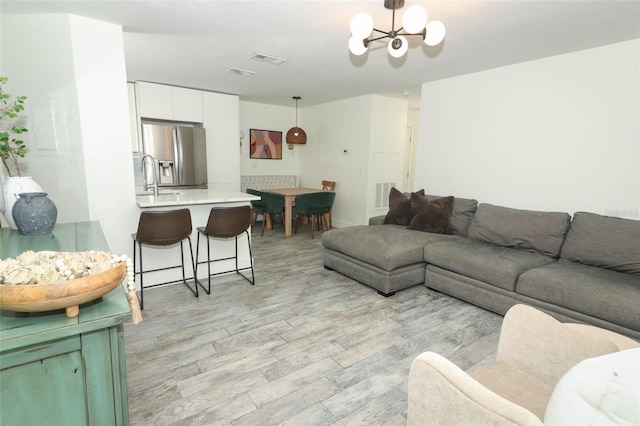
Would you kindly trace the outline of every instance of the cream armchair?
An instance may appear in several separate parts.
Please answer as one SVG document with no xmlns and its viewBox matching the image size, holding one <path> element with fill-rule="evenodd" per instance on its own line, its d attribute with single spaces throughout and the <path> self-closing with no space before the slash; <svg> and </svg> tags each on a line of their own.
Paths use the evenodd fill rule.
<svg viewBox="0 0 640 426">
<path fill-rule="evenodd" d="M 543 312 L 525 305 L 515 305 L 505 314 L 495 362 L 479 369 L 469 375 L 442 356 L 431 352 L 422 353 L 412 363 L 408 386 L 408 425 L 540 425 L 543 421 L 546 408 L 555 386 L 565 373 L 583 360 L 627 349 L 640 347 L 639 343 L 620 335 L 600 328 L 579 324 L 561 323 Z"/>
</svg>

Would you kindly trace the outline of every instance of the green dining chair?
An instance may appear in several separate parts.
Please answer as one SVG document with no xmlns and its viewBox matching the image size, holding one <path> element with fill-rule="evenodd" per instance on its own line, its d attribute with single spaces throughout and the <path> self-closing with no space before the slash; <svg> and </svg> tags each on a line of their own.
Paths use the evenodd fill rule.
<svg viewBox="0 0 640 426">
<path fill-rule="evenodd" d="M 317 222 L 319 231 L 319 224 L 322 222 L 324 230 L 328 230 L 328 220 L 322 220 L 322 218 L 329 214 L 333 205 L 336 193 L 331 191 L 320 192 L 307 194 L 297 196 L 295 200 L 297 212 L 296 223 L 294 233 L 297 233 L 298 226 L 305 216 L 309 218 L 311 223 L 311 238 L 314 239 L 314 231 Z"/>
<path fill-rule="evenodd" d="M 259 213 L 263 215 L 262 228 L 261 234 L 263 237 L 264 233 L 265 225 L 268 215 L 273 225 L 274 221 L 274 215 L 280 215 L 280 216 L 284 225 L 284 197 L 281 195 L 273 194 L 253 189 L 248 189 L 245 191 L 249 194 L 260 196 L 262 200 L 251 201 L 252 209 L 251 226 L 253 232 Z"/>
</svg>

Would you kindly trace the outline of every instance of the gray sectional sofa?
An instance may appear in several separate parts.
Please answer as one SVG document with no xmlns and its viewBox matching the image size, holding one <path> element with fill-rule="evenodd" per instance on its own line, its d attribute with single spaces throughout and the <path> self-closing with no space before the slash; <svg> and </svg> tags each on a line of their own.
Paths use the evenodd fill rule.
<svg viewBox="0 0 640 426">
<path fill-rule="evenodd" d="M 501 314 L 518 302 L 541 308 L 561 321 L 576 321 L 595 325 L 640 339 L 640 221 L 610 217 L 584 212 L 575 213 L 572 218 L 568 213 L 521 210 L 481 203 L 471 199 L 455 198 L 449 223 L 451 234 L 440 234 L 410 230 L 401 225 L 383 224 L 384 216 L 372 218 L 370 224 L 330 230 L 322 234 L 324 268 L 339 272 L 376 289 L 381 295 L 390 296 L 399 290 L 420 284 Z M 440 197 L 426 195 L 431 201 Z"/>
</svg>

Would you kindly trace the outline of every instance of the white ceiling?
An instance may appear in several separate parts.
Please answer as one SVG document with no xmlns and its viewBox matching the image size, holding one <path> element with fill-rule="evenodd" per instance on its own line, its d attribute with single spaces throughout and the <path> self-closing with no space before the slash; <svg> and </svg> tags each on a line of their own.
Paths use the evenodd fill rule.
<svg viewBox="0 0 640 426">
<path fill-rule="evenodd" d="M 409 99 L 411 106 L 418 107 L 421 83 L 468 73 L 633 39 L 640 38 L 640 1 L 573 1 L 467 0 L 429 1 L 408 0 L 396 17 L 396 29 L 406 7 L 416 4 L 424 5 L 431 19 L 443 21 L 448 33 L 442 45 L 430 49 L 415 37 L 403 59 L 393 59 L 386 53 L 386 45 L 377 42 L 365 55 L 358 57 L 350 54 L 347 45 L 350 36 L 349 21 L 356 12 L 365 11 L 374 17 L 375 27 L 387 31 L 391 29 L 391 12 L 383 7 L 383 0 L 353 1 L 310 0 L 288 1 L 118 1 L 58 1 L 0 0 L 1 14 L 28 13 L 71 13 L 123 26 L 128 81 L 142 80 L 240 95 L 241 100 L 288 106 L 295 106 L 292 96 L 302 96 L 301 107 L 372 93 Z M 276 65 L 250 60 L 255 52 L 289 59 L 284 64 Z M 238 76 L 227 72 L 231 67 L 255 71 L 252 77 Z"/>
</svg>

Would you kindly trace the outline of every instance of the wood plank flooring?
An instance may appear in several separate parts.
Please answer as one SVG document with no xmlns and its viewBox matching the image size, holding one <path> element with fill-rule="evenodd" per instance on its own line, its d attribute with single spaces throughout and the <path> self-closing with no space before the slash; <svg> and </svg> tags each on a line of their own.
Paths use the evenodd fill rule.
<svg viewBox="0 0 640 426">
<path fill-rule="evenodd" d="M 217 276 L 212 282 L 212 294 L 196 298 L 180 284 L 146 290 L 142 324 L 125 326 L 130 421 L 132 425 L 358 425 L 363 424 L 402 425 L 406 424 L 407 382 L 411 361 L 420 353 L 429 350 L 440 353 L 464 369 L 469 371 L 494 359 L 502 317 L 419 285 L 385 299 L 372 289 L 337 273 L 323 269 L 320 232 L 312 241 L 308 226 L 296 235 L 285 238 L 281 227 L 266 231 L 263 238 L 257 231 L 253 238 L 256 280 L 255 287 L 237 275 Z"/>
</svg>

